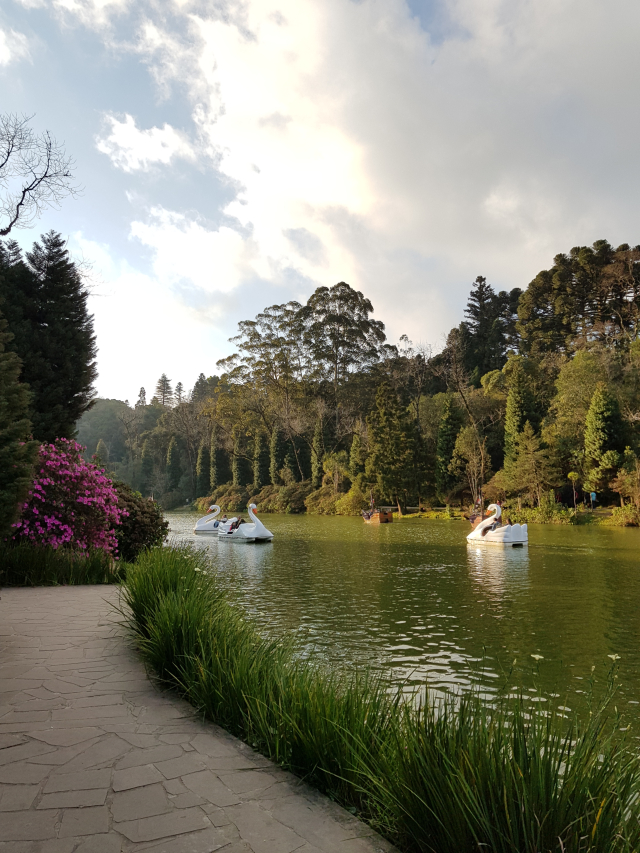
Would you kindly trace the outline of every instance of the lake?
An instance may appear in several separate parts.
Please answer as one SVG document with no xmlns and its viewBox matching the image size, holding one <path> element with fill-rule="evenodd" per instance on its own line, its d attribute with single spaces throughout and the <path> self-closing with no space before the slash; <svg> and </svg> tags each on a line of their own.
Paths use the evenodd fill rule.
<svg viewBox="0 0 640 853">
<path fill-rule="evenodd" d="M 261 519 L 276 536 L 271 544 L 233 543 L 190 532 L 199 514 L 167 513 L 174 541 L 189 541 L 209 552 L 214 570 L 257 622 L 268 632 L 294 632 L 303 647 L 342 665 L 366 664 L 387 670 L 410 690 L 427 681 L 434 692 L 458 692 L 476 685 L 483 694 L 523 686 L 537 700 L 552 696 L 557 705 L 571 707 L 583 704 L 593 672 L 600 692 L 615 659 L 620 685 L 618 706 L 636 706 L 640 701 L 640 529 L 530 525 L 530 546 L 520 549 L 467 545 L 468 522 L 409 520 L 373 527 L 356 518 L 264 514 Z"/>
</svg>

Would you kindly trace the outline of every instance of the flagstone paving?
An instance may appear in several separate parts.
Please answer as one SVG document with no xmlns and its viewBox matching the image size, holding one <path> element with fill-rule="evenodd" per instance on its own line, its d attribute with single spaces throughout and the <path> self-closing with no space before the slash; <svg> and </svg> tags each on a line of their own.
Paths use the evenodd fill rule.
<svg viewBox="0 0 640 853">
<path fill-rule="evenodd" d="M 353 816 L 214 725 L 198 720 L 187 703 L 154 687 L 119 623 L 117 589 L 103 586 L 2 589 L 0 604 L 0 853 L 126 853 L 143 850 L 152 853 L 340 853 L 393 853 L 393 847 Z"/>
</svg>

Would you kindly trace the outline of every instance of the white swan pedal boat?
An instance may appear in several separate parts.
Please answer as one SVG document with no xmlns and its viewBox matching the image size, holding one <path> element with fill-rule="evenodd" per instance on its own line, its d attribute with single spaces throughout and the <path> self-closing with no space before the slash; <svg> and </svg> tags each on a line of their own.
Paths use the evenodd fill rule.
<svg viewBox="0 0 640 853">
<path fill-rule="evenodd" d="M 515 547 L 520 547 L 528 544 L 528 531 L 527 524 L 501 524 L 502 508 L 498 505 L 492 504 L 487 508 L 494 511 L 493 515 L 479 522 L 472 532 L 466 537 L 469 544 L 492 544 L 511 545 Z"/>
<path fill-rule="evenodd" d="M 208 514 L 196 522 L 193 533 L 213 533 L 217 535 L 219 540 L 253 542 L 265 542 L 273 540 L 273 535 L 255 515 L 256 505 L 252 503 L 248 507 L 248 513 L 251 519 L 250 523 L 236 517 L 222 521 L 217 519 L 221 509 L 216 505 L 211 506 L 209 512 L 214 512 L 213 516 Z"/>
</svg>

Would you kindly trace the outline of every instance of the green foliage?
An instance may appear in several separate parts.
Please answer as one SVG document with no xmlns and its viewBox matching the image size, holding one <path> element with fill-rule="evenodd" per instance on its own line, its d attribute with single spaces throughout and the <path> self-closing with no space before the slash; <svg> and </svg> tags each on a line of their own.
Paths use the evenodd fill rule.
<svg viewBox="0 0 640 853">
<path fill-rule="evenodd" d="M 343 495 L 336 501 L 335 508 L 336 515 L 357 516 L 361 515 L 362 510 L 369 508 L 370 502 L 369 496 L 365 494 L 360 485 L 356 482 L 351 487 L 349 491 Z"/>
<path fill-rule="evenodd" d="M 399 401 L 395 393 L 387 383 L 383 383 L 378 389 L 375 407 L 367 419 L 370 447 L 370 452 L 366 465 L 366 474 L 370 481 L 375 480 L 379 491 L 383 496 L 390 499 L 400 507 L 406 507 L 406 495 L 413 484 L 414 442 L 414 429 Z"/>
<path fill-rule="evenodd" d="M 173 491 L 178 488 L 182 475 L 182 468 L 179 449 L 175 437 L 172 436 L 168 447 L 166 461 L 166 469 L 169 489 Z"/>
<path fill-rule="evenodd" d="M 635 504 L 630 503 L 619 507 L 614 507 L 609 518 L 605 519 L 604 523 L 609 526 L 630 527 L 636 527 L 640 526 L 640 512 Z"/>
<path fill-rule="evenodd" d="M 459 417 L 453 406 L 451 396 L 446 396 L 443 405 L 437 435 L 435 467 L 435 483 L 437 496 L 448 505 L 451 495 L 459 480 L 451 470 L 451 465 L 454 453 L 460 422 Z"/>
<path fill-rule="evenodd" d="M 211 460 L 210 455 L 210 447 L 208 442 L 204 441 L 199 446 L 196 468 L 196 497 L 202 497 L 208 495 L 211 490 L 210 477 Z"/>
<path fill-rule="evenodd" d="M 28 383 L 32 395 L 30 416 L 34 437 L 41 442 L 53 442 L 56 438 L 73 436 L 76 421 L 91 405 L 94 394 L 93 383 L 97 375 L 95 358 L 97 350 L 93 330 L 93 319 L 87 311 L 88 293 L 78 269 L 70 259 L 62 236 L 50 230 L 35 243 L 23 262 L 17 244 L 0 245 L 0 294 L 2 309 L 14 338 L 8 346 L 22 361 L 21 381 Z"/>
<path fill-rule="evenodd" d="M 77 441 L 87 448 L 86 456 L 89 460 L 97 451 L 98 442 L 102 439 L 108 450 L 108 459 L 112 462 L 120 462 L 126 458 L 126 435 L 121 418 L 129 407 L 123 401 L 108 399 L 97 399 L 91 409 L 84 413 L 77 424 Z"/>
<path fill-rule="evenodd" d="M 366 453 L 364 449 L 360 432 L 356 431 L 353 437 L 349 455 L 349 477 L 353 481 L 365 472 L 366 458 Z"/>
<path fill-rule="evenodd" d="M 135 491 L 126 483 L 116 480 L 114 484 L 118 497 L 118 507 L 128 513 L 121 518 L 120 524 L 115 528 L 118 558 L 128 562 L 133 562 L 143 550 L 162 544 L 166 539 L 168 535 L 169 524 L 163 517 L 159 504 L 150 498 L 144 498 L 140 493 Z"/>
<path fill-rule="evenodd" d="M 513 461 L 516 453 L 516 442 L 527 418 L 526 392 L 527 386 L 527 379 L 522 365 L 516 362 L 510 372 L 505 416 L 504 433 L 504 453 L 505 463 Z"/>
<path fill-rule="evenodd" d="M 596 480 L 600 479 L 596 474 L 594 477 L 594 469 L 602 467 L 609 469 L 615 466 L 618 460 L 616 455 L 624 449 L 624 437 L 622 433 L 622 418 L 617 399 L 608 391 L 604 382 L 599 382 L 593 394 L 585 422 L 584 439 L 584 450 L 587 466 L 591 473 L 589 479 Z M 615 454 L 605 459 L 606 454 L 611 451 Z M 613 465 L 606 463 L 613 460 Z"/>
<path fill-rule="evenodd" d="M 247 455 L 246 438 L 241 431 L 237 429 L 234 436 L 234 442 L 232 462 L 232 481 L 234 486 L 247 487 L 253 482 L 253 474 L 252 465 Z"/>
<path fill-rule="evenodd" d="M 31 424 L 27 416 L 30 400 L 28 388 L 19 381 L 21 362 L 16 354 L 5 349 L 12 336 L 6 331 L 7 325 L 6 320 L 0 314 L 0 538 L 10 535 L 12 524 L 16 521 L 23 503 L 32 484 L 34 464 L 39 444 L 30 440 Z"/>
<path fill-rule="evenodd" d="M 203 552 L 168 548 L 145 552 L 127 574 L 123 600 L 132 633 L 145 661 L 165 684 L 182 694 L 199 712 L 368 820 L 407 853 L 469 853 L 479 849 L 502 853 L 631 853 L 640 846 L 640 759 L 618 730 L 621 723 L 606 701 L 582 722 L 576 717 L 566 720 L 522 696 L 495 697 L 490 707 L 473 694 L 437 702 L 427 693 L 422 703 L 376 674 L 329 669 L 307 652 L 301 656 L 290 637 L 264 637 L 219 587 Z"/>
<path fill-rule="evenodd" d="M 141 461 L 141 489 L 144 494 L 147 494 L 151 491 L 154 473 L 154 462 L 153 453 L 148 439 L 143 445 Z"/>
<path fill-rule="evenodd" d="M 275 485 L 282 484 L 281 472 L 284 467 L 288 448 L 283 431 L 277 426 L 275 426 L 272 433 L 270 443 L 270 461 L 269 474 L 271 483 Z"/>
<path fill-rule="evenodd" d="M 161 406 L 166 407 L 171 407 L 174 402 L 174 395 L 170 379 L 163 372 L 156 385 L 155 392 L 155 396 Z"/>
<path fill-rule="evenodd" d="M 211 433 L 210 454 L 211 467 L 210 470 L 210 488 L 214 490 L 219 487 L 230 482 L 232 478 L 231 468 L 229 462 L 229 457 L 227 452 L 218 439 L 218 430 L 214 422 Z"/>
<path fill-rule="evenodd" d="M 120 583 L 124 578 L 127 567 L 125 563 L 117 562 L 102 550 L 92 550 L 82 553 L 63 548 L 40 547 L 22 541 L 22 543 L 0 543 L 0 585 L 13 586 L 44 586 L 98 584 L 109 584 Z"/>
<path fill-rule="evenodd" d="M 270 479 L 270 450 L 264 434 L 261 430 L 257 435 L 254 442 L 253 473 L 253 490 L 258 491 L 264 487 L 271 484 Z"/>
<path fill-rule="evenodd" d="M 497 474 L 492 482 L 494 486 L 502 490 L 508 495 L 518 494 L 526 496 L 531 504 L 541 504 L 543 492 L 551 486 L 558 484 L 560 478 L 556 469 L 550 459 L 548 450 L 542 446 L 540 439 L 536 435 L 530 423 L 527 420 L 522 431 L 516 436 L 513 456 L 505 460 L 505 468 Z"/>
</svg>

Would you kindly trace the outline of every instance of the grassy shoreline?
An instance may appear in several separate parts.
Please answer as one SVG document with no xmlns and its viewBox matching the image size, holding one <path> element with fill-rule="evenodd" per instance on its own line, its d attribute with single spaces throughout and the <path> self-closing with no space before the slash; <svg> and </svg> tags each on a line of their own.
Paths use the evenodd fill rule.
<svg viewBox="0 0 640 853">
<path fill-rule="evenodd" d="M 481 850 L 497 853 L 608 853 L 640 850 L 639 804 L 640 762 L 618 732 L 619 721 L 603 706 L 582 722 L 561 719 L 510 697 L 490 709 L 473 696 L 439 707 L 411 703 L 382 677 L 365 672 L 342 673 L 300 656 L 292 640 L 264 637 L 219 589 L 203 554 L 176 547 L 146 551 L 130 569 L 123 587 L 123 610 L 144 659 L 162 682 L 181 693 L 203 714 L 278 763 L 302 777 L 363 818 L 403 850 L 413 853 L 464 853 Z"/>
</svg>

